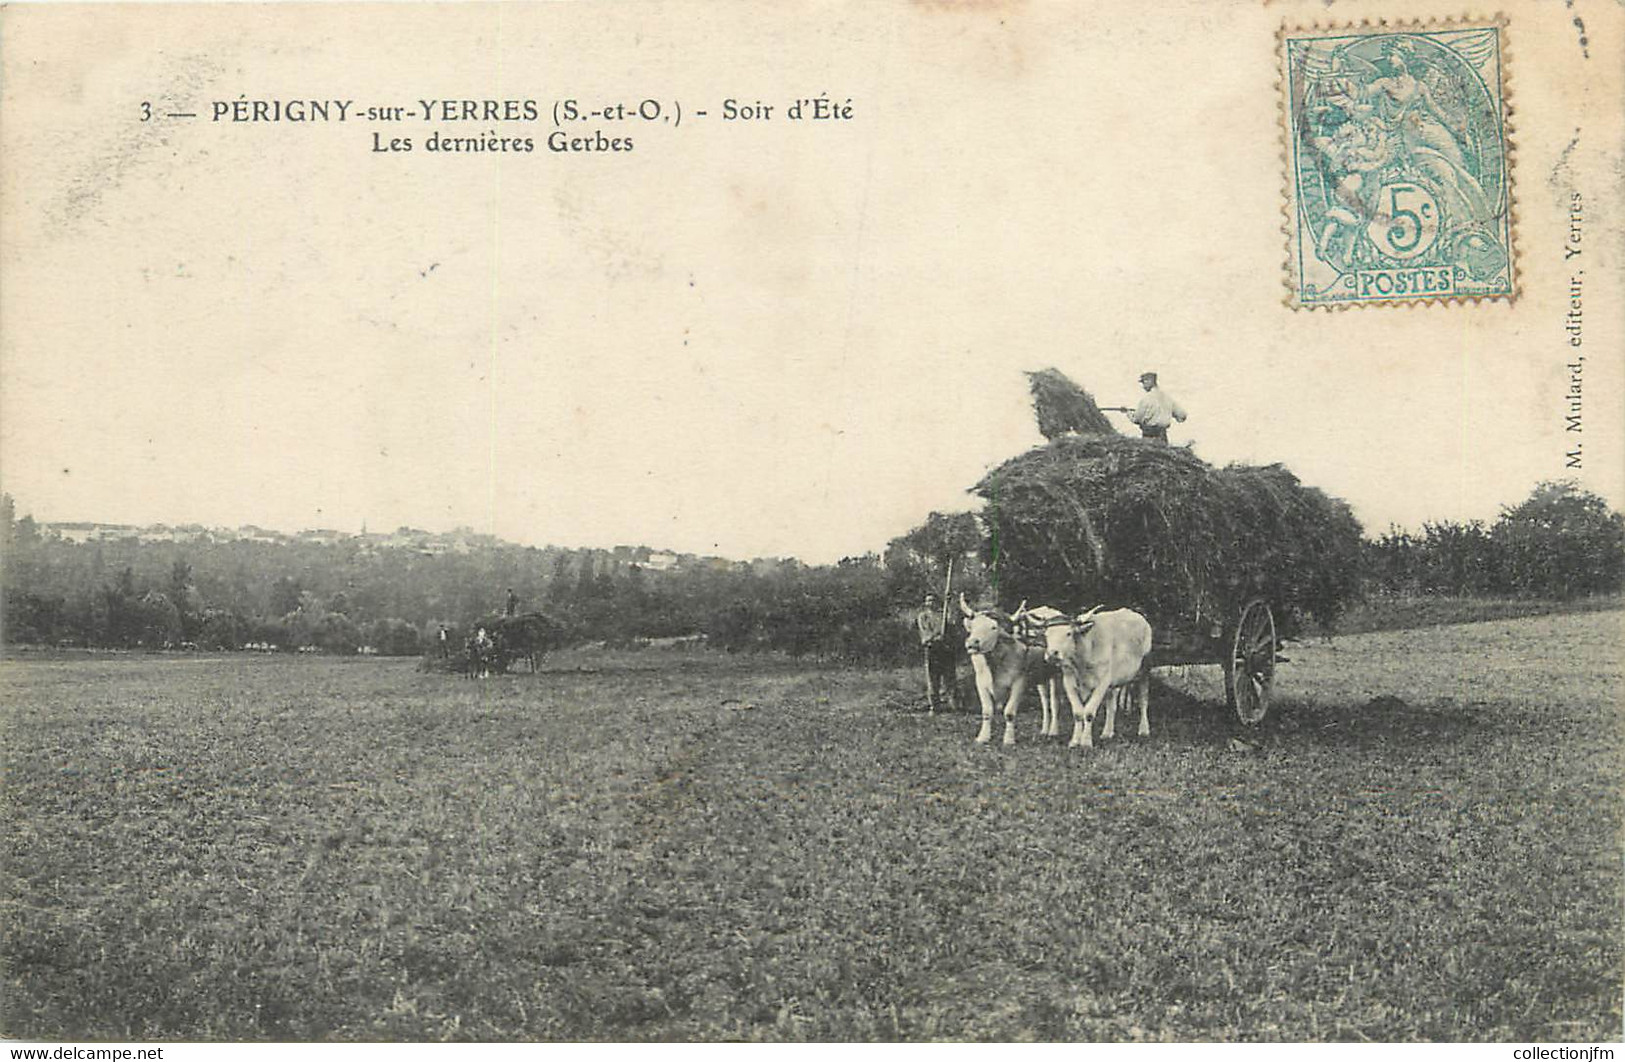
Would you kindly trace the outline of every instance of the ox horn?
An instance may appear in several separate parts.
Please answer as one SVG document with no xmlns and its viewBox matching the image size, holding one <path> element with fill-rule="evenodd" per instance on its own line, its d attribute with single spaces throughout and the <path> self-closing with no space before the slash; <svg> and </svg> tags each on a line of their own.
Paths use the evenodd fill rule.
<svg viewBox="0 0 1625 1062">
<path fill-rule="evenodd" d="M 1024 598 L 1018 607 L 1011 616 L 1012 621 L 1019 621 L 1025 614 L 1027 610 L 1027 602 Z"/>
<path fill-rule="evenodd" d="M 1073 621 L 1073 627 L 1076 629 L 1083 629 L 1092 624 L 1091 617 L 1103 607 L 1102 605 L 1096 605 L 1087 612 L 1079 615 Z"/>
<path fill-rule="evenodd" d="M 958 597 L 961 610 L 966 617 L 973 617 L 977 614 L 967 603 L 965 595 L 962 590 Z"/>
</svg>

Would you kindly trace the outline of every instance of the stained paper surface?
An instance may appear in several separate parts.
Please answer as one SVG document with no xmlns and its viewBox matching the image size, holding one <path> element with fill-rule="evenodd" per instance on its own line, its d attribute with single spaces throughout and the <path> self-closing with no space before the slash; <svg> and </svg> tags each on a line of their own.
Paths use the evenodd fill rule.
<svg viewBox="0 0 1625 1062">
<path fill-rule="evenodd" d="M 1515 298 L 1315 314 L 1291 311 L 1282 33 L 1380 20 L 1424 27 L 1475 14 L 1442 5 L 816 5 L 727 9 L 673 5 L 12 6 L 5 11 L 3 439 L 7 487 L 42 519 L 338 528 L 467 525 L 524 543 L 639 543 L 737 557 L 783 554 L 819 562 L 876 549 L 932 509 L 956 507 L 985 468 L 1036 440 L 1021 370 L 1057 365 L 1108 404 L 1133 404 L 1145 368 L 1192 410 L 1185 436 L 1207 460 L 1284 461 L 1305 480 L 1349 500 L 1370 530 L 1434 519 L 1491 519 L 1540 480 L 1571 476 L 1618 504 L 1622 485 L 1619 242 L 1621 15 L 1616 6 L 1511 5 L 1502 13 Z"/>
</svg>

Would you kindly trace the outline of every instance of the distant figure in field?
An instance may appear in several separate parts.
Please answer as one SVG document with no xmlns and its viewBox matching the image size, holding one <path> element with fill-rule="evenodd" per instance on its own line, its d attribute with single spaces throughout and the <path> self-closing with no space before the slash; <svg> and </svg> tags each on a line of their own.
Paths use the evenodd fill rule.
<svg viewBox="0 0 1625 1062">
<path fill-rule="evenodd" d="M 515 616 L 517 612 L 519 601 L 512 587 L 507 590 L 506 609 L 506 614 L 509 618 Z"/>
<path fill-rule="evenodd" d="M 924 657 L 930 712 L 934 713 L 943 703 L 942 691 L 947 693 L 947 702 L 956 710 L 960 707 L 956 678 L 956 655 L 954 647 L 949 639 L 945 618 L 939 598 L 934 593 L 927 593 L 923 605 L 916 618 L 917 632 Z"/>
<path fill-rule="evenodd" d="M 1135 409 L 1128 414 L 1128 418 L 1140 427 L 1143 437 L 1167 444 L 1169 426 L 1175 421 L 1183 423 L 1187 418 L 1186 411 L 1169 395 L 1159 388 L 1157 373 L 1148 371 L 1140 375 L 1139 382 L 1146 393 Z"/>
<path fill-rule="evenodd" d="M 449 633 L 445 624 L 439 624 L 438 637 L 439 654 L 442 659 L 449 657 Z"/>
<path fill-rule="evenodd" d="M 495 644 L 482 625 L 477 631 L 470 643 L 470 653 L 472 669 L 481 679 L 489 676 L 490 656 Z"/>
</svg>

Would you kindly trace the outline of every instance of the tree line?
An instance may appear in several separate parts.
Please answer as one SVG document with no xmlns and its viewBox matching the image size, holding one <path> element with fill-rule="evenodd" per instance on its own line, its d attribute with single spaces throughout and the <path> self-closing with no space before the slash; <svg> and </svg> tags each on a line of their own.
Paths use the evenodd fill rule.
<svg viewBox="0 0 1625 1062">
<path fill-rule="evenodd" d="M 572 549 L 487 543 L 462 553 L 369 548 L 362 540 L 142 542 L 136 538 L 77 543 L 46 533 L 8 497 L 0 498 L 3 618 L 0 630 L 8 644 L 139 649 L 194 647 L 204 650 L 313 648 L 332 653 L 416 654 L 436 645 L 441 624 L 460 636 L 503 609 L 511 587 L 522 611 L 542 611 L 561 623 L 572 642 L 626 646 L 657 639 L 704 635 L 710 645 L 729 651 L 779 651 L 798 657 L 858 663 L 895 661 L 912 654 L 912 611 L 941 568 L 943 550 L 929 540 L 937 525 L 900 537 L 884 556 L 871 553 L 820 566 L 777 558 L 742 564 L 687 556 L 674 571 L 650 566 L 648 548 Z M 960 515 L 958 548 L 975 548 L 974 520 Z M 969 577 L 955 584 L 980 589 Z"/>
<path fill-rule="evenodd" d="M 1625 582 L 1625 519 L 1601 498 L 1568 481 L 1543 482 L 1518 506 L 1505 509 L 1494 523 L 1442 521 L 1425 523 L 1418 534 L 1394 527 L 1366 544 L 1365 568 L 1367 594 L 1420 594 L 1523 597 L 1563 600 L 1619 592 Z"/>
<path fill-rule="evenodd" d="M 511 587 L 523 611 L 542 610 L 562 624 L 573 642 L 623 646 L 698 634 L 722 651 L 773 651 L 830 662 L 885 663 L 912 660 L 917 652 L 911 620 L 926 591 L 942 592 L 951 562 L 953 591 L 979 598 L 997 597 L 997 543 L 987 541 L 972 514 L 934 514 L 884 550 L 821 566 L 782 558 L 745 565 L 690 557 L 674 570 L 655 570 L 646 548 L 572 549 L 485 544 L 463 554 L 371 549 L 352 539 L 329 544 L 303 541 L 71 542 L 46 534 L 6 496 L 0 499 L 3 612 L 0 627 L 6 643 L 81 647 L 318 650 L 335 653 L 415 654 L 434 644 L 440 624 L 461 632 L 502 609 Z M 1418 534 L 1395 528 L 1366 543 L 1363 576 L 1366 594 L 1501 595 L 1564 599 L 1619 591 L 1625 579 L 1625 518 L 1571 482 L 1545 483 L 1494 522 L 1427 522 Z"/>
</svg>

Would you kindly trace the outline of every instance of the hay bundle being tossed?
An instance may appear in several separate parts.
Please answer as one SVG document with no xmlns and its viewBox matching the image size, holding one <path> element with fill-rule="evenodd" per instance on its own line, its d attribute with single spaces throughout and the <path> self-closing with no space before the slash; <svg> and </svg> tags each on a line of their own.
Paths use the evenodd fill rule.
<svg viewBox="0 0 1625 1062">
<path fill-rule="evenodd" d="M 1113 434 L 1061 438 L 1002 464 L 973 489 L 988 502 L 984 514 L 1002 597 L 1052 604 L 1066 609 L 1127 606 L 1146 614 L 1155 626 L 1171 625 L 1202 632 L 1233 621 L 1245 602 L 1257 596 L 1270 600 L 1285 634 L 1308 616 L 1328 624 L 1356 591 L 1362 528 L 1346 504 L 1302 483 L 1282 465 L 1212 467 L 1184 448 Z"/>
<path fill-rule="evenodd" d="M 1039 430 L 1046 439 L 1053 440 L 1070 432 L 1085 434 L 1115 434 L 1115 429 L 1098 407 L 1091 395 L 1058 370 L 1050 368 L 1027 373 Z"/>
</svg>

